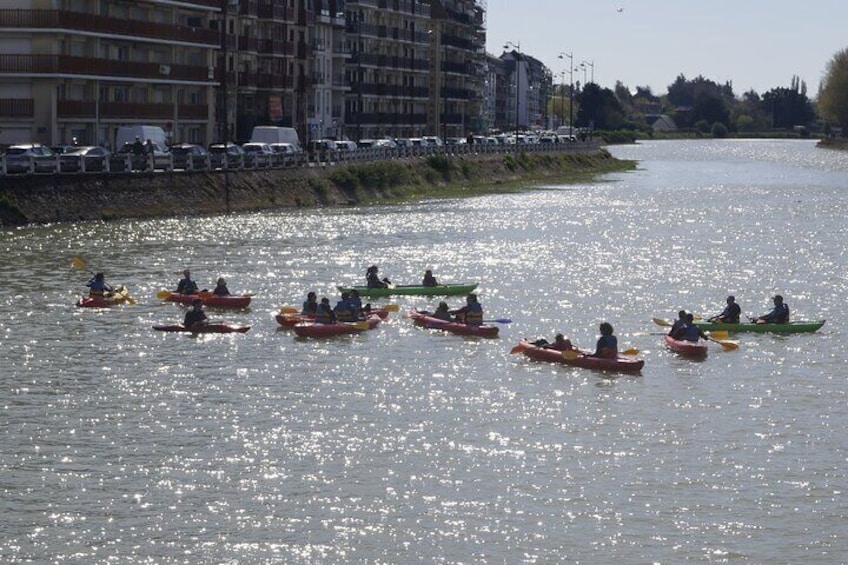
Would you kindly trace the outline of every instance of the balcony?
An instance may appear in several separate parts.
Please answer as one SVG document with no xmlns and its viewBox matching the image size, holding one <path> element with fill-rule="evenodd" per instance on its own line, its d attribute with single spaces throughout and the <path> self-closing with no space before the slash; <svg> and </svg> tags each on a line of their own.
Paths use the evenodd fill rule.
<svg viewBox="0 0 848 565">
<path fill-rule="evenodd" d="M 123 19 L 78 12 L 58 10 L 0 10 L 0 28 L 23 29 L 42 29 L 49 31 L 60 29 L 76 32 L 84 32 L 103 35 L 154 39 L 172 42 L 202 44 L 211 48 L 220 45 L 220 37 L 218 32 L 210 29 Z"/>
<path fill-rule="evenodd" d="M 291 22 L 295 22 L 295 11 L 293 7 L 287 6 L 281 6 L 276 4 L 271 1 L 267 1 L 259 6 L 258 14 L 261 19 L 270 20 Z"/>
<path fill-rule="evenodd" d="M 363 83 L 358 85 L 351 85 L 352 91 L 365 96 L 372 96 L 392 98 L 396 99 L 413 98 L 428 99 L 430 91 L 427 87 L 415 87 L 369 83 Z"/>
<path fill-rule="evenodd" d="M 99 116 L 96 102 L 90 101 L 60 100 L 57 103 L 57 118 L 62 119 L 94 119 L 98 117 L 102 119 L 133 119 L 174 120 L 174 104 L 170 103 L 158 104 L 151 103 L 99 102 Z M 208 120 L 209 110 L 208 105 L 201 105 L 179 104 L 177 108 L 177 120 Z"/>
<path fill-rule="evenodd" d="M 368 54 L 360 52 L 353 57 L 352 63 L 367 66 L 372 66 L 382 68 L 386 68 L 423 71 L 428 71 L 430 67 L 430 61 L 425 59 L 413 59 L 402 57 Z"/>
<path fill-rule="evenodd" d="M 39 75 L 82 75 L 97 76 L 117 80 L 151 80 L 160 79 L 172 81 L 186 81 L 212 83 L 208 68 L 188 65 L 162 65 L 158 63 L 138 63 L 126 61 L 119 61 L 62 55 L 7 55 L 0 55 L 0 77 L 10 74 Z"/>
<path fill-rule="evenodd" d="M 7 118 L 30 118 L 34 117 L 34 99 L 0 99 L 0 117 Z"/>
</svg>

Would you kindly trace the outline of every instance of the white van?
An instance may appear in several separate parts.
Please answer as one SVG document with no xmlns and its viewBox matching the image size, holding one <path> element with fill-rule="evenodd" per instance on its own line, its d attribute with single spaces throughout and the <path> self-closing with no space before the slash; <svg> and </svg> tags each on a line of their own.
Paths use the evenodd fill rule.
<svg viewBox="0 0 848 565">
<path fill-rule="evenodd" d="M 300 142 L 298 134 L 294 128 L 288 127 L 266 126 L 255 126 L 252 131 L 250 141 L 254 142 L 271 144 L 274 143 L 288 143 L 300 148 Z"/>
</svg>

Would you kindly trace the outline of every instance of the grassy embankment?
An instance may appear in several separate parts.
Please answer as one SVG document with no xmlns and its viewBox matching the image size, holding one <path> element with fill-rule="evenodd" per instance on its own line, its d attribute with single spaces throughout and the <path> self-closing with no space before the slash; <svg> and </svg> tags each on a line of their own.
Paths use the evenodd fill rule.
<svg viewBox="0 0 848 565">
<path fill-rule="evenodd" d="M 489 158 L 466 158 L 435 155 L 416 162 L 394 161 L 349 166 L 335 171 L 324 179 L 313 179 L 311 183 L 328 183 L 345 194 L 350 201 L 358 204 L 396 202 L 426 198 L 443 198 L 466 197 L 494 193 L 519 192 L 538 182 L 555 182 L 572 183 L 584 181 L 600 174 L 635 169 L 635 162 L 614 159 L 604 148 L 592 153 L 519 153 L 493 156 Z M 314 186 L 321 192 L 322 187 Z"/>
</svg>

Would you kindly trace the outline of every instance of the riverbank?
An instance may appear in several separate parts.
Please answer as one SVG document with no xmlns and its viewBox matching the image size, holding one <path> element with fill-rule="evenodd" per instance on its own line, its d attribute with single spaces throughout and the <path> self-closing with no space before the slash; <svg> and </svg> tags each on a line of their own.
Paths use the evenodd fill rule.
<svg viewBox="0 0 848 565">
<path fill-rule="evenodd" d="M 0 225 L 163 217 L 253 211 L 273 209 L 372 204 L 429 198 L 461 197 L 520 190 L 530 184 L 544 181 L 577 182 L 602 173 L 633 169 L 635 162 L 614 159 L 604 148 L 587 152 L 517 153 L 452 156 L 432 155 L 428 157 L 353 164 L 342 164 L 259 171 L 222 172 L 218 171 L 78 176 L 60 175 L 5 177 L 0 188 Z"/>
</svg>

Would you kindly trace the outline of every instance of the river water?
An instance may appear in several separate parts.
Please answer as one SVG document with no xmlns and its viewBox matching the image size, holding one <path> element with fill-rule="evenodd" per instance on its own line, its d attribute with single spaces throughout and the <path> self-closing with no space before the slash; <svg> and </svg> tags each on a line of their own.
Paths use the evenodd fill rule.
<svg viewBox="0 0 848 565">
<path fill-rule="evenodd" d="M 610 148 L 616 156 L 639 160 L 638 169 L 579 185 L 545 186 L 517 194 L 372 207 L 33 227 L 2 231 L 0 275 L 0 561 L 46 563 L 840 563 L 848 556 L 846 349 L 840 330 L 846 311 L 846 229 L 848 156 L 804 141 L 669 141 Z M 359 283 L 372 262 L 396 283 L 417 283 L 426 267 L 444 282 L 477 281 L 487 317 L 513 319 L 495 340 L 456 337 L 414 327 L 402 314 L 412 307 L 434 307 L 433 300 L 411 297 L 392 300 L 402 310 L 373 332 L 329 340 L 302 340 L 277 327 L 272 315 L 283 305 L 299 304 L 308 290 L 335 298 L 334 285 Z M 734 293 L 745 314 L 764 314 L 776 292 L 785 296 L 795 319 L 828 319 L 819 333 L 792 336 L 742 335 L 738 352 L 713 348 L 703 363 L 681 359 L 663 348 L 652 316 L 671 317 L 682 307 L 707 316 L 720 310 L 728 293 Z M 222 274 L 233 292 L 257 292 L 249 312 L 213 313 L 212 318 L 253 325 L 249 334 L 191 336 L 153 332 L 150 325 L 181 320 L 182 308 L 155 300 L 156 291 L 174 285 L 186 265 L 204 287 Z M 592 347 L 604 319 L 614 324 L 621 348 L 637 347 L 646 365 L 640 376 L 620 376 L 530 361 L 508 352 L 520 337 L 548 337 L 561 330 L 580 346 Z M 70 265 L 75 254 L 116 284 L 127 284 L 140 304 L 101 311 L 73 307 L 89 274 Z"/>
</svg>

